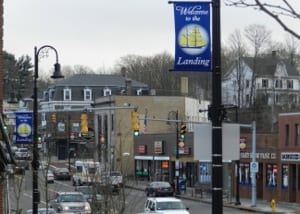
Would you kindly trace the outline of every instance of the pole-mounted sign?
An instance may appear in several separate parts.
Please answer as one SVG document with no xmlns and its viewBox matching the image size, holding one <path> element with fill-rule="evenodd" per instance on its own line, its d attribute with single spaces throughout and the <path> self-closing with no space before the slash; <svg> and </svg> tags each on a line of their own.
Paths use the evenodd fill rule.
<svg viewBox="0 0 300 214">
<path fill-rule="evenodd" d="M 174 71 L 200 71 L 211 72 L 211 50 L 210 27 L 210 6 L 211 2 L 168 2 L 174 4 L 175 28 L 175 56 Z"/>
<path fill-rule="evenodd" d="M 32 133 L 32 112 L 17 112 L 15 113 L 16 117 L 16 139 L 15 143 L 18 144 L 32 144 L 33 141 L 32 136 L 33 136 Z"/>
</svg>

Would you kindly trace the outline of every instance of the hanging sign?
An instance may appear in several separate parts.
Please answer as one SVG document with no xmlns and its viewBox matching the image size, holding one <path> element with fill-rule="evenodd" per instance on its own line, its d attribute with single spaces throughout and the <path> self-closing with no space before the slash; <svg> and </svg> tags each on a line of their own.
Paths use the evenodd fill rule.
<svg viewBox="0 0 300 214">
<path fill-rule="evenodd" d="M 175 54 L 174 71 L 188 71 L 211 72 L 211 47 L 210 24 L 210 2 L 172 2 L 174 5 L 175 29 Z"/>
<path fill-rule="evenodd" d="M 32 144 L 32 113 L 30 112 L 16 112 L 16 139 L 15 143 L 18 144 Z"/>
</svg>

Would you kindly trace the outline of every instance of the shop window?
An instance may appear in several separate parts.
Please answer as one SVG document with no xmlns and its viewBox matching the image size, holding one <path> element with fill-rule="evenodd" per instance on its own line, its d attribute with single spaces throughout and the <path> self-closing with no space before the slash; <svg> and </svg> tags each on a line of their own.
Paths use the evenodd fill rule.
<svg viewBox="0 0 300 214">
<path fill-rule="evenodd" d="M 200 165 L 200 183 L 202 184 L 206 184 L 211 182 L 211 165 L 208 163 L 204 163 Z"/>
<path fill-rule="evenodd" d="M 249 163 L 241 163 L 240 165 L 239 174 L 240 172 L 239 178 L 240 176 L 240 184 L 249 185 L 251 184 L 251 180 L 250 165 Z"/>
<path fill-rule="evenodd" d="M 289 124 L 286 124 L 285 127 L 285 145 L 288 146 L 289 142 Z"/>
<path fill-rule="evenodd" d="M 283 165 L 282 166 L 282 187 L 284 188 L 288 188 L 288 166 L 289 165 L 285 164 Z"/>
<path fill-rule="evenodd" d="M 300 145 L 300 124 L 295 124 L 295 144 L 296 146 Z"/>
<path fill-rule="evenodd" d="M 267 187 L 276 187 L 277 185 L 277 173 L 278 171 L 277 164 L 267 164 L 266 183 Z"/>
</svg>

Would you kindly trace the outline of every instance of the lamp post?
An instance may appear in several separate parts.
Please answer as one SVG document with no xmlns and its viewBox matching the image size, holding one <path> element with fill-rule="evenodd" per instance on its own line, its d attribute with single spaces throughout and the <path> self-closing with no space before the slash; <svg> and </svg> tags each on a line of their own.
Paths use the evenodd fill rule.
<svg viewBox="0 0 300 214">
<path fill-rule="evenodd" d="M 46 52 L 51 49 L 55 52 L 56 56 L 56 62 L 54 65 L 54 72 L 51 78 L 63 78 L 63 77 L 60 71 L 60 65 L 58 62 L 58 54 L 55 48 L 49 45 L 45 45 L 37 49 L 37 47 L 34 48 L 34 81 L 33 96 L 34 100 L 33 105 L 33 150 L 32 171 L 32 177 L 33 175 L 32 182 L 32 206 L 33 214 L 38 214 L 38 205 L 40 202 L 40 194 L 38 188 L 38 173 L 39 163 L 38 142 L 38 90 L 37 86 L 38 72 L 38 65 L 39 55 L 44 48 Z"/>
</svg>

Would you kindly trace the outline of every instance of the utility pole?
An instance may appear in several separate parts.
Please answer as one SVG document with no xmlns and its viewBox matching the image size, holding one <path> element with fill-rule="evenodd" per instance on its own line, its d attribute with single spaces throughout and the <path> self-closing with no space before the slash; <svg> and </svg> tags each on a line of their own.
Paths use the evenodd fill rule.
<svg viewBox="0 0 300 214">
<path fill-rule="evenodd" d="M 212 70 L 212 103 L 209 109 L 209 113 L 212 123 L 212 214 L 222 214 L 223 212 L 223 174 L 222 169 L 223 171 L 222 160 L 223 160 L 222 153 L 222 124 L 224 109 L 222 105 L 221 92 L 221 51 L 220 28 L 220 0 L 212 0 L 212 53 L 212 63 L 213 61 Z"/>
</svg>

